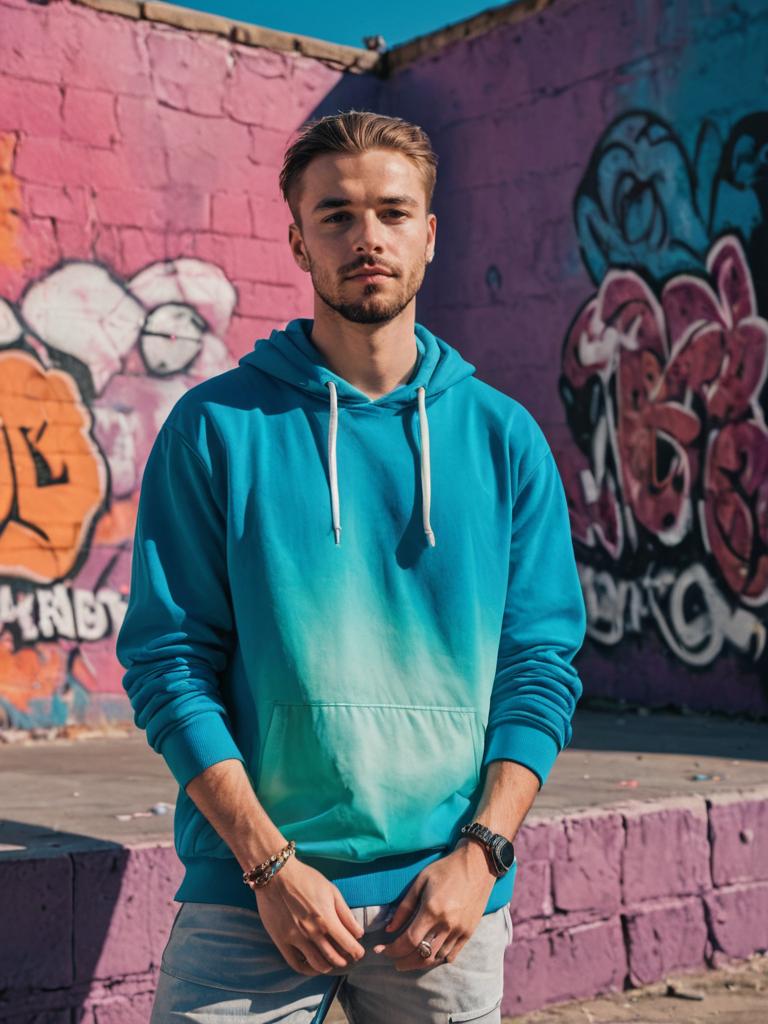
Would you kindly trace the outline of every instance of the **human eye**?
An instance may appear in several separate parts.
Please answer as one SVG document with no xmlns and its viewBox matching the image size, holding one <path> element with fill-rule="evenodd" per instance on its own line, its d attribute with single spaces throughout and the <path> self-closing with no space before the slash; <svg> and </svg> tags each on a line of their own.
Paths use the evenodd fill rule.
<svg viewBox="0 0 768 1024">
<path fill-rule="evenodd" d="M 331 215 L 323 219 L 323 223 L 338 223 L 337 218 L 343 218 L 349 215 L 343 212 L 339 212 Z"/>
</svg>

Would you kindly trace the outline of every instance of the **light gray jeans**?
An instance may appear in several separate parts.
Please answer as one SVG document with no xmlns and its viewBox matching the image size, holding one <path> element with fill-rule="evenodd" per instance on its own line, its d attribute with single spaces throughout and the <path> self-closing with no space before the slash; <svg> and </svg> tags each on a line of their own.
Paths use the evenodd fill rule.
<svg viewBox="0 0 768 1024">
<path fill-rule="evenodd" d="M 351 1024 L 456 1024 L 460 1022 L 500 1024 L 504 955 L 512 940 L 513 928 L 508 904 L 483 916 L 454 961 L 421 970 L 397 971 L 391 958 L 371 951 L 375 944 L 393 942 L 410 923 L 389 934 L 382 930 L 396 909 L 397 903 L 350 908 L 366 931 L 359 941 L 366 951 L 365 956 L 351 966 L 320 975 L 305 975 L 291 969 L 264 927 L 256 909 L 251 910 L 213 904 L 183 903 L 176 917 L 163 956 L 150 1024 L 321 1024 L 336 996 Z"/>
</svg>

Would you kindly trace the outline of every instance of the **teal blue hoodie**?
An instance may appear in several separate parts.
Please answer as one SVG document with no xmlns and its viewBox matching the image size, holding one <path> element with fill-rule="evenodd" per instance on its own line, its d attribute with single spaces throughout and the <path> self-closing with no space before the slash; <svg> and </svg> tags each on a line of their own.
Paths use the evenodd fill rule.
<svg viewBox="0 0 768 1024">
<path fill-rule="evenodd" d="M 571 661 L 584 640 L 586 618 L 570 533 L 566 498 L 552 452 L 539 425 L 520 403 L 472 375 L 476 367 L 419 323 L 415 328 L 418 361 L 410 380 L 374 401 L 331 370 L 311 340 L 312 320 L 298 318 L 255 345 L 236 367 L 193 387 L 177 401 L 157 436 L 145 467 L 137 516 L 129 602 L 116 645 L 135 719 L 179 783 L 174 842 L 186 873 L 176 899 L 254 907 L 233 854 L 185 793 L 186 783 L 209 766 L 227 758 L 241 759 L 262 806 L 302 859 L 333 881 L 351 907 L 398 901 L 423 866 L 448 853 L 478 806 L 487 763 L 506 758 L 526 766 L 544 783 L 560 750 L 572 740 L 571 719 L 583 687 Z M 518 862 L 494 884 L 485 913 L 510 901 Z"/>
</svg>

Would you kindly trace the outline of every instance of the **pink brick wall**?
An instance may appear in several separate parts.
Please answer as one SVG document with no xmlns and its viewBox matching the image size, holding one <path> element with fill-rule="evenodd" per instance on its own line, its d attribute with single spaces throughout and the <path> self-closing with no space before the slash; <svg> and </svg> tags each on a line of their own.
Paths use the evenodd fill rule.
<svg viewBox="0 0 768 1024">
<path fill-rule="evenodd" d="M 343 74 L 316 60 L 232 43 L 222 37 L 95 11 L 63 0 L 42 7 L 19 0 L 0 0 L 0 411 L 14 437 L 12 461 L 18 471 L 30 457 L 21 432 L 38 429 L 41 403 L 28 401 L 8 420 L 11 396 L 32 388 L 39 395 L 61 387 L 80 425 L 78 446 L 84 471 L 71 470 L 68 483 L 55 483 L 67 461 L 55 425 L 49 425 L 38 452 L 55 481 L 18 491 L 19 513 L 0 533 L 0 610 L 5 628 L 0 641 L 0 725 L 27 726 L 130 717 L 113 648 L 129 584 L 130 547 L 142 468 L 157 429 L 178 397 L 191 384 L 230 367 L 260 336 L 294 316 L 312 315 L 311 286 L 293 262 L 287 244 L 288 211 L 278 193 L 278 172 L 288 137 L 338 87 Z M 150 341 L 171 326 L 186 340 L 180 354 Z M 51 509 L 64 501 L 71 511 L 68 523 L 50 523 Z"/>
</svg>

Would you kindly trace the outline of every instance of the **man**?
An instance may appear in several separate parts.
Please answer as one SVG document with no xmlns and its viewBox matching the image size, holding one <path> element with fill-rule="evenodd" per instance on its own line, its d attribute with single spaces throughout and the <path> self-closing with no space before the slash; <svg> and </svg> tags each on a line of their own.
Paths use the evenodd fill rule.
<svg viewBox="0 0 768 1024">
<path fill-rule="evenodd" d="M 437 161 L 423 130 L 400 119 L 355 110 L 309 123 L 286 153 L 280 184 L 293 216 L 288 238 L 294 258 L 314 286 L 314 318 L 294 320 L 255 345 L 235 368 L 192 388 L 179 400 L 161 429 L 146 465 L 136 526 L 131 594 L 117 646 L 136 720 L 179 781 L 174 840 L 186 874 L 176 897 L 181 904 L 165 951 L 152 1021 L 320 1022 L 336 993 L 352 1024 L 500 1020 L 504 952 L 512 937 L 509 903 L 517 866 L 512 841 L 560 750 L 568 743 L 581 684 L 571 660 L 584 640 L 585 619 L 562 485 L 544 433 L 521 404 L 474 377 L 474 366 L 415 320 L 415 298 L 435 250 L 436 216 L 430 211 Z"/>
</svg>

